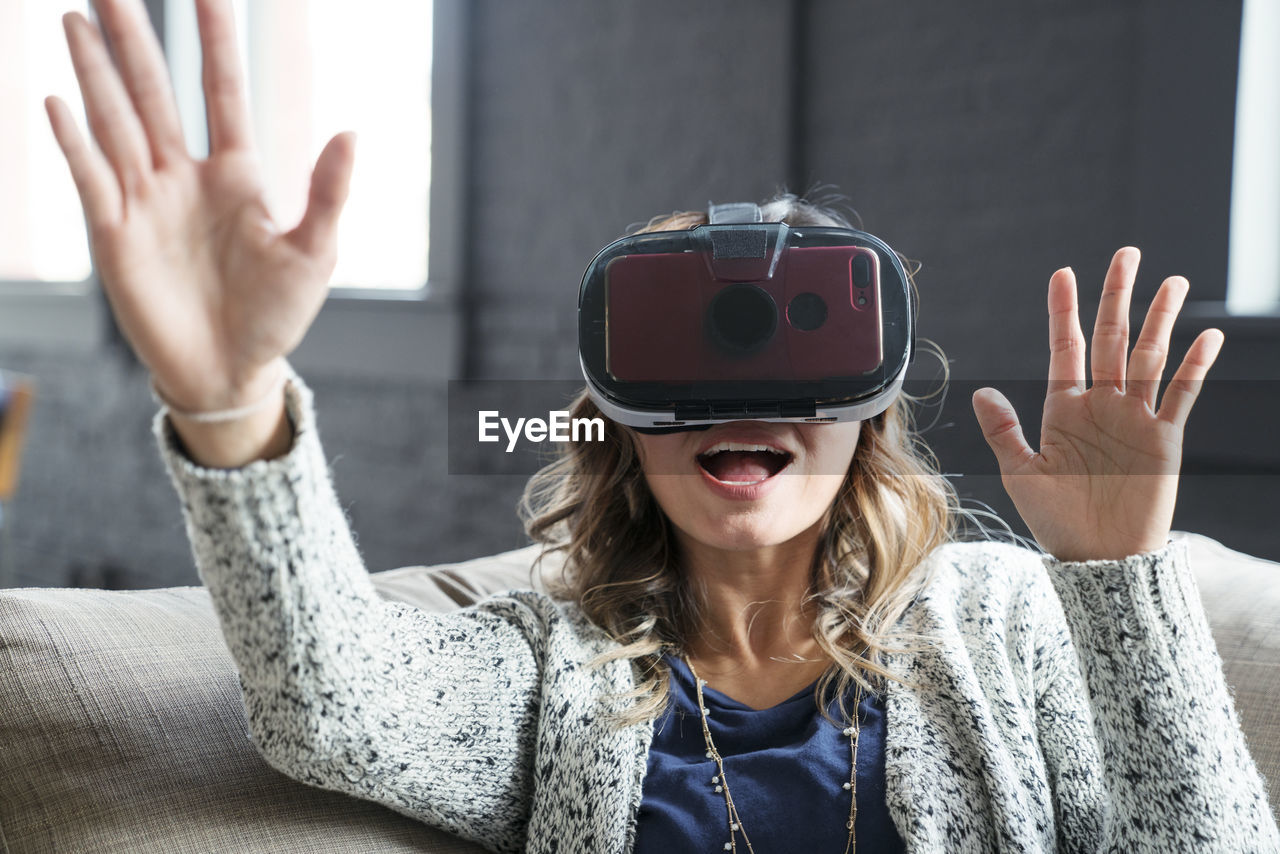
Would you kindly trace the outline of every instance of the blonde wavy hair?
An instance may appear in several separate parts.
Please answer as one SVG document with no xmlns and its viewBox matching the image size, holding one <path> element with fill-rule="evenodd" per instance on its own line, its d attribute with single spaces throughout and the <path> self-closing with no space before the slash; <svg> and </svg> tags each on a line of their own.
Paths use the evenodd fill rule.
<svg viewBox="0 0 1280 854">
<path fill-rule="evenodd" d="M 614 719 L 621 726 L 652 720 L 664 711 L 669 699 L 669 669 L 663 653 L 681 654 L 702 625 L 703 605 L 681 570 L 673 527 L 649 490 L 641 468 L 634 431 L 603 416 L 583 388 L 571 403 L 571 418 L 604 418 L 605 440 L 565 443 L 555 459 L 529 479 L 519 506 L 527 534 L 543 546 L 542 556 L 563 552 L 563 569 L 543 579 L 550 594 L 573 601 L 620 645 L 591 663 L 631 659 L 637 680 Z M 957 519 L 965 515 L 953 486 L 938 472 L 936 459 L 915 431 L 911 407 L 917 399 L 903 394 L 884 412 L 864 422 L 847 476 L 825 518 L 824 530 L 813 560 L 806 608 L 815 611 L 812 636 L 832 663 L 818 682 L 817 701 L 824 716 L 832 697 L 838 698 L 841 717 L 851 720 L 844 700 L 855 682 L 866 691 L 877 691 L 887 678 L 902 681 L 885 666 L 891 650 L 919 648 L 929 637 L 895 631 L 897 621 L 925 585 L 924 559 L 936 548 L 957 538 Z M 850 227 L 850 222 L 833 208 L 783 193 L 761 205 L 764 220 L 798 225 Z M 688 229 L 707 222 L 706 212 L 690 211 L 657 217 L 632 233 Z M 912 289 L 917 265 L 907 263 Z"/>
</svg>

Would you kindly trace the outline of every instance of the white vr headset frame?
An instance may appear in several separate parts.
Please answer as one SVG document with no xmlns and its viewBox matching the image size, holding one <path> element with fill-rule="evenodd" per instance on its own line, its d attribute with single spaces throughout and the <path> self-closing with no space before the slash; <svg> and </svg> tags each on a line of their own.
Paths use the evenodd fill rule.
<svg viewBox="0 0 1280 854">
<path fill-rule="evenodd" d="M 579 299 L 579 361 L 591 399 L 606 417 L 644 432 L 675 432 L 740 420 L 815 423 L 867 420 L 885 411 L 900 393 L 915 347 L 916 307 L 914 289 L 898 255 L 877 237 L 857 230 L 764 224 L 759 206 L 752 203 L 710 204 L 708 225 L 681 232 L 652 232 L 623 238 L 602 249 L 585 272 Z M 833 367 L 832 376 L 819 376 L 829 361 Z M 787 380 L 786 369 L 797 373 L 797 380 Z M 845 335 L 853 327 L 866 334 Z M 847 288 L 851 303 L 842 303 Z"/>
</svg>

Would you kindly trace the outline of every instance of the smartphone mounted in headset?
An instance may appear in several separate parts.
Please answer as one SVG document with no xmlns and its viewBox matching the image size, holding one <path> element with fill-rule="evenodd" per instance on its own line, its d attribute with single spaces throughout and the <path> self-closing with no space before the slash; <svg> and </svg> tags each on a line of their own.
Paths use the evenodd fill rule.
<svg viewBox="0 0 1280 854">
<path fill-rule="evenodd" d="M 617 240 L 600 251 L 585 272 L 579 295 L 579 356 L 589 393 L 602 412 L 614 420 L 650 433 L 689 429 L 732 420 L 824 422 L 867 419 L 885 410 L 898 393 L 914 350 L 915 308 L 909 280 L 897 254 L 877 237 L 854 229 L 763 223 L 756 204 L 711 205 L 711 223 L 688 230 L 645 233 Z"/>
</svg>

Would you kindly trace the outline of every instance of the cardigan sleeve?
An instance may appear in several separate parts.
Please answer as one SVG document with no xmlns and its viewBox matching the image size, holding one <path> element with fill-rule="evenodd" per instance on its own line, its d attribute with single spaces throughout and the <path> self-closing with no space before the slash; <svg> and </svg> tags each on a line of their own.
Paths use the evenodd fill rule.
<svg viewBox="0 0 1280 854">
<path fill-rule="evenodd" d="M 1043 561 L 1062 608 L 1065 625 L 1038 641 L 1038 655 L 1053 664 L 1045 666 L 1037 702 L 1042 744 L 1058 804 L 1060 850 L 1154 851 L 1201 850 L 1244 852 L 1279 852 L 1280 840 L 1262 779 L 1248 751 L 1183 544 L 1172 543 L 1160 550 L 1115 561 L 1061 562 L 1047 556 Z"/>
<path fill-rule="evenodd" d="M 230 470 L 203 469 L 188 458 L 163 409 L 153 423 L 162 456 L 181 501 L 198 571 L 210 594 L 228 647 L 238 667 L 251 736 L 259 752 L 277 769 L 303 782 L 369 799 L 499 851 L 522 851 L 529 806 L 541 669 L 538 649 L 546 628 L 532 593 L 503 595 L 451 614 L 433 614 L 379 598 L 368 576 L 332 484 L 315 426 L 311 391 L 292 373 L 286 389 L 287 409 L 296 433 L 286 456 Z"/>
</svg>

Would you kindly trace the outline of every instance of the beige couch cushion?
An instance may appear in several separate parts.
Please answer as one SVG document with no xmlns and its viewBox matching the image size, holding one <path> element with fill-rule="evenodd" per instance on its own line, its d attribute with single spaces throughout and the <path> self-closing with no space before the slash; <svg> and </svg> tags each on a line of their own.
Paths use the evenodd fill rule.
<svg viewBox="0 0 1280 854">
<path fill-rule="evenodd" d="M 0 591 L 0 852 L 256 852 L 476 852 L 480 849 L 381 807 L 298 784 L 274 771 L 255 753 L 248 739 L 235 672 L 203 589 L 179 588 L 131 592 L 49 589 Z M 1277 565 L 1235 553 L 1206 538 L 1186 535 L 1206 605 L 1253 753 L 1265 775 L 1274 780 L 1280 761 L 1280 722 L 1275 707 L 1280 688 L 1280 580 Z M 491 592 L 530 585 L 529 567 L 537 551 L 533 548 L 454 565 L 400 569 L 372 576 L 384 595 L 436 611 L 463 605 Z"/>
<path fill-rule="evenodd" d="M 1269 792 L 1273 813 L 1280 816 L 1280 564 L 1236 552 L 1207 537 L 1175 531 L 1174 537 L 1185 538 L 1201 595 L 1229 685 L 1233 688 L 1236 705 L 1249 748 L 1264 777 L 1270 782 Z"/>
<path fill-rule="evenodd" d="M 376 573 L 371 576 L 384 597 L 415 605 L 429 612 L 439 612 L 473 603 L 493 593 L 511 589 L 543 589 L 540 576 L 557 572 L 562 562 L 557 555 L 548 556 L 536 573 L 533 566 L 540 552 L 540 545 L 452 564 L 408 567 Z"/>
<path fill-rule="evenodd" d="M 125 592 L 59 589 L 0 590 L 0 853 L 71 852 L 166 852 L 432 852 L 470 854 L 483 849 L 382 807 L 297 783 L 267 766 L 250 744 L 234 666 L 223 642 L 206 592 L 199 587 Z M 458 565 L 397 570 L 372 576 L 384 594 L 431 610 L 451 609 L 491 592 L 529 585 L 529 567 L 537 551 L 524 550 Z"/>
</svg>

